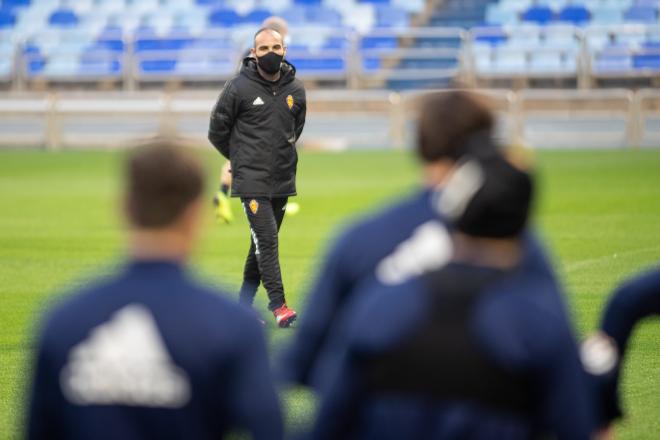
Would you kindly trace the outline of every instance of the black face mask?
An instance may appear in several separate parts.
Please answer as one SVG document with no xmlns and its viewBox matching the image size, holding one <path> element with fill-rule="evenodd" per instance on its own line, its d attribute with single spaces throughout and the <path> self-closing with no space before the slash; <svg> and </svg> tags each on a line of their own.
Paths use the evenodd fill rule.
<svg viewBox="0 0 660 440">
<path fill-rule="evenodd" d="M 277 73 L 280 69 L 283 58 L 283 55 L 280 55 L 274 52 L 268 52 L 267 54 L 257 58 L 258 65 L 263 71 L 269 74 L 273 74 Z"/>
</svg>

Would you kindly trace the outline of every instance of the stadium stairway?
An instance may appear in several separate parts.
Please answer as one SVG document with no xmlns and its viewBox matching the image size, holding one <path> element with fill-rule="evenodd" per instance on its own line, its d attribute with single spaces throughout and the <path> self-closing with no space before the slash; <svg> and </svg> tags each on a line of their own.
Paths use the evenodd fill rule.
<svg viewBox="0 0 660 440">
<path fill-rule="evenodd" d="M 485 19 L 485 12 L 488 4 L 497 2 L 497 0 L 445 0 L 439 4 L 432 16 L 429 25 L 434 26 L 457 27 L 470 28 L 484 23 Z"/>
</svg>

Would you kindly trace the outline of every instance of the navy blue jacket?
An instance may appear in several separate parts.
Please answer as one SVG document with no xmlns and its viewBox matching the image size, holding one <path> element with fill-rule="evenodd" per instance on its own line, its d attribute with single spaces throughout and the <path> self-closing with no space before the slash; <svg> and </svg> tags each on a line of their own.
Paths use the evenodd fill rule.
<svg viewBox="0 0 660 440">
<path fill-rule="evenodd" d="M 618 288 L 607 304 L 601 323 L 601 330 L 614 340 L 620 355 L 620 359 L 613 372 L 603 375 L 600 379 L 598 398 L 600 406 L 601 423 L 606 424 L 622 416 L 618 387 L 622 362 L 625 356 L 628 341 L 633 330 L 639 321 L 647 317 L 660 315 L 660 269 L 655 269 L 628 281 Z"/>
<path fill-rule="evenodd" d="M 247 430 L 257 439 L 282 438 L 282 423 L 278 400 L 271 378 L 262 330 L 256 318 L 246 310 L 191 280 L 182 268 L 172 262 L 149 262 L 133 262 L 118 274 L 84 289 L 65 301 L 47 316 L 40 332 L 32 387 L 27 437 L 31 439 L 176 439 L 203 439 L 218 438 L 232 429 Z"/>
<path fill-rule="evenodd" d="M 520 378 L 527 384 L 531 400 L 525 415 L 492 407 L 482 401 L 468 398 L 437 399 L 417 394 L 392 392 L 375 392 L 366 385 L 369 361 L 400 347 L 428 317 L 431 296 L 444 287 L 429 285 L 426 274 L 397 285 L 372 285 L 365 291 L 359 291 L 345 309 L 329 337 L 328 348 L 319 361 L 325 368 L 317 387 L 321 390 L 321 407 L 313 435 L 314 439 L 347 438 L 374 439 L 429 438 L 526 439 L 548 434 L 567 439 L 587 439 L 594 428 L 586 378 L 579 359 L 576 343 L 563 308 L 558 307 L 556 286 L 546 278 L 528 269 L 524 262 L 516 271 L 486 288 L 473 307 L 467 321 L 470 337 L 494 366 Z M 460 265 L 475 276 L 491 269 Z M 455 380 L 461 380 L 461 369 Z M 433 374 L 428 374 L 428 380 L 433 381 Z"/>
<path fill-rule="evenodd" d="M 347 301 L 355 292 L 376 281 L 379 265 L 384 262 L 391 263 L 384 266 L 387 274 L 399 274 L 391 282 L 396 284 L 411 276 L 442 266 L 451 249 L 444 224 L 433 207 L 434 192 L 429 189 L 423 189 L 380 211 L 356 223 L 341 234 L 324 261 L 319 274 L 309 293 L 299 328 L 290 347 L 285 351 L 280 373 L 282 379 L 310 386 L 315 382 L 314 376 L 321 373 L 315 370 L 315 366 L 322 351 L 332 326 Z M 555 286 L 554 273 L 549 264 L 540 245 L 531 233 L 526 235 L 525 248 L 529 255 L 525 263 Z M 555 299 L 562 319 L 565 315 L 562 301 L 558 294 Z M 417 244 L 408 246 L 412 236 Z M 402 257 L 392 259 L 393 255 Z"/>
</svg>

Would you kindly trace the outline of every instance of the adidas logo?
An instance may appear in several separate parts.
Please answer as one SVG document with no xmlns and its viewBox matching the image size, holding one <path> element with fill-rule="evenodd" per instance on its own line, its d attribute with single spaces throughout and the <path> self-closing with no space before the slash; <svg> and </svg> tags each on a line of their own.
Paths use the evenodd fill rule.
<svg viewBox="0 0 660 440">
<path fill-rule="evenodd" d="M 264 105 L 264 101 L 260 98 L 262 97 L 258 97 L 253 101 L 253 105 Z"/>
<path fill-rule="evenodd" d="M 122 405 L 147 407 L 178 408 L 184 406 L 190 399 L 190 382 L 186 372 L 173 363 L 152 314 L 146 307 L 136 304 L 130 304 L 116 312 L 110 320 L 92 329 L 88 337 L 71 349 L 67 365 L 61 370 L 60 383 L 63 393 L 70 402 L 80 405 Z"/>
</svg>

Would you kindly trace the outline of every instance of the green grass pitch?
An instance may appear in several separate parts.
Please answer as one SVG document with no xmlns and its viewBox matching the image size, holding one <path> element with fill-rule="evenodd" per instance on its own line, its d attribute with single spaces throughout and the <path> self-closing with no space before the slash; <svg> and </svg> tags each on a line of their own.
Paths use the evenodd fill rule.
<svg viewBox="0 0 660 440">
<path fill-rule="evenodd" d="M 20 434 L 33 337 L 40 313 L 61 292 L 107 270 L 119 261 L 123 252 L 122 225 L 117 215 L 122 153 L 100 152 L 65 152 L 13 151 L 0 151 L 0 377 L 0 439 L 17 438 Z M 644 268 L 660 264 L 660 150 L 628 151 L 551 151 L 536 154 L 540 185 L 536 222 L 552 250 L 560 276 L 564 281 L 579 335 L 583 335 L 595 328 L 606 297 L 618 282 Z M 393 151 L 301 154 L 299 177 L 299 215 L 286 218 L 281 233 L 281 260 L 289 304 L 300 311 L 306 289 L 324 252 L 335 232 L 352 218 L 410 190 L 418 183 L 417 165 L 408 153 Z M 624 372 L 623 397 L 629 418 L 617 427 L 618 436 L 629 439 L 651 439 L 660 437 L 660 321 L 651 319 L 634 334 Z M 228 226 L 215 226 L 209 209 L 200 245 L 192 263 L 195 270 L 210 282 L 235 288 L 239 282 L 249 243 L 247 226 L 236 200 L 232 201 L 238 221 Z M 288 427 L 298 427 L 309 423 L 313 406 L 309 395 L 301 392 L 286 394 Z M 294 330 L 277 330 L 270 319 L 267 327 L 272 351 L 275 356 Z M 213 179 L 218 175 L 222 159 L 207 150 L 203 154 Z M 257 308 L 265 312 L 265 294 L 260 290 Z M 214 180 L 208 191 L 208 201 L 216 184 Z"/>
</svg>

